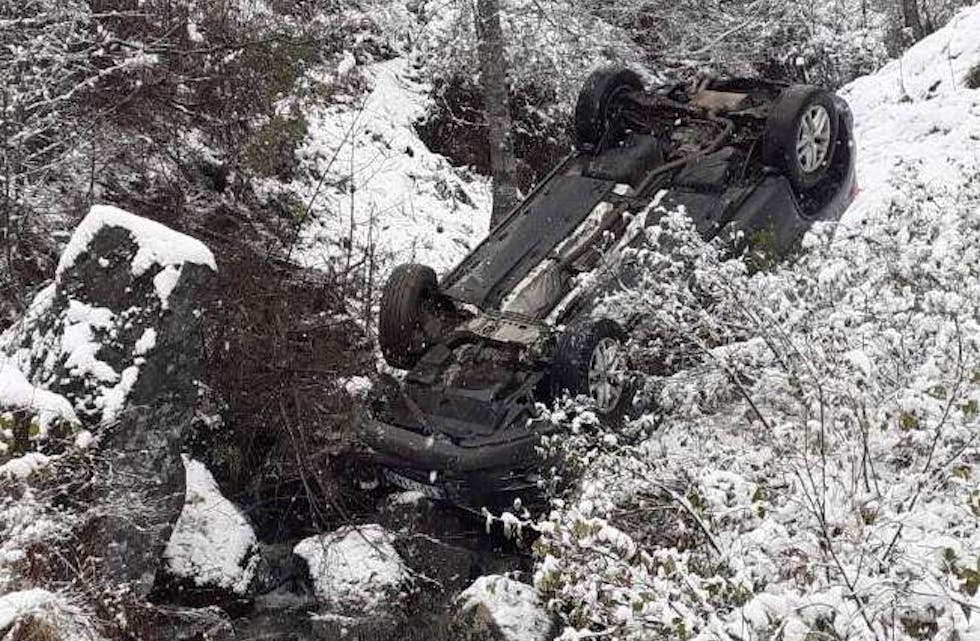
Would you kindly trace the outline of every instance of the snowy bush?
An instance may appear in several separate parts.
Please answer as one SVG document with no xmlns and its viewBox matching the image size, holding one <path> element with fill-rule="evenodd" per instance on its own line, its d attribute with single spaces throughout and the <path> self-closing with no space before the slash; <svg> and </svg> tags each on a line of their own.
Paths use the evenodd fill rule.
<svg viewBox="0 0 980 641">
<path fill-rule="evenodd" d="M 568 625 L 564 639 L 587 629 L 617 639 L 678 638 L 841 638 L 965 638 L 978 633 L 975 611 L 980 565 L 980 444 L 976 438 L 980 416 L 980 249 L 980 182 L 974 177 L 952 188 L 928 186 L 905 175 L 890 206 L 856 227 L 821 227 L 806 237 L 804 251 L 790 264 L 751 274 L 742 260 L 724 262 L 722 249 L 701 243 L 677 217 L 666 216 L 636 260 L 660 270 L 641 270 L 639 283 L 606 301 L 606 311 L 631 309 L 640 320 L 637 363 L 657 363 L 667 344 L 687 356 L 683 371 L 652 371 L 658 395 L 657 433 L 638 446 L 607 438 L 603 448 L 571 453 L 590 460 L 581 489 L 556 499 L 551 515 L 542 523 L 536 583 Z"/>
<path fill-rule="evenodd" d="M 809 2 L 804 0 L 735 2 L 701 0 L 626 2 L 597 0 L 590 3 L 592 11 L 609 22 L 625 29 L 640 46 L 650 68 L 690 72 L 703 70 L 742 75 L 761 74 L 783 78 L 800 78 L 805 67 L 811 81 L 837 86 L 861 74 L 873 71 L 888 54 L 886 43 L 889 16 L 878 3 L 843 0 Z"/>
</svg>

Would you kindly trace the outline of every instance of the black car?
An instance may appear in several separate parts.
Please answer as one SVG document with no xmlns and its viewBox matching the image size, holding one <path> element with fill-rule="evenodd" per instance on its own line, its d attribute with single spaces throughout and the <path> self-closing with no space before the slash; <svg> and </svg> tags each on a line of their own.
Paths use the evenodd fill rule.
<svg viewBox="0 0 980 641">
<path fill-rule="evenodd" d="M 855 184 L 851 113 L 843 99 L 818 87 L 752 79 L 705 79 L 693 86 L 677 84 L 646 90 L 639 76 L 626 68 L 595 70 L 582 87 L 574 115 L 576 147 L 441 283 L 432 269 L 415 263 L 396 267 L 382 292 L 378 340 L 387 363 L 407 371 L 402 380 L 382 375 L 362 426 L 368 457 L 392 484 L 474 507 L 505 502 L 534 484 L 535 446 L 546 425 L 537 419 L 536 402 L 548 403 L 561 394 L 589 396 L 599 417 L 615 421 L 631 405 L 624 344 L 628 330 L 610 319 L 589 319 L 591 293 L 582 275 L 596 270 L 611 252 L 642 242 L 642 228 L 654 224 L 663 209 L 683 208 L 705 240 L 725 233 L 737 251 L 752 238 L 765 237 L 768 252 L 779 255 L 791 249 L 814 220 L 837 220 L 853 199 Z"/>
</svg>

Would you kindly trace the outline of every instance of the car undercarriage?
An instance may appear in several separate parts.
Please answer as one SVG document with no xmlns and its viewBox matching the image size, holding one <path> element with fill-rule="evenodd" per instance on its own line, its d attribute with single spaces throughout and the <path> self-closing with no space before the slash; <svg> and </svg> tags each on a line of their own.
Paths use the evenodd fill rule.
<svg viewBox="0 0 980 641">
<path fill-rule="evenodd" d="M 383 374 L 367 416 L 361 417 L 367 460 L 382 466 L 389 481 L 472 505 L 528 489 L 532 483 L 536 440 L 551 427 L 539 418 L 540 406 L 564 395 L 584 395 L 603 421 L 620 422 L 632 407 L 632 378 L 626 354 L 629 328 L 610 320 L 589 318 L 599 288 L 593 277 L 600 267 L 613 265 L 624 249 L 645 243 L 645 233 L 666 211 L 683 210 L 704 240 L 724 239 L 733 254 L 760 249 L 751 244 L 764 237 L 766 252 L 778 257 L 790 251 L 815 220 L 837 220 L 853 197 L 855 184 L 850 111 L 841 99 L 819 88 L 754 79 L 704 80 L 694 86 L 670 85 L 647 91 L 637 74 L 625 69 L 601 69 L 590 76 L 580 94 L 575 114 L 576 146 L 481 243 L 441 281 L 424 265 L 397 266 L 384 289 L 378 337 L 387 363 L 406 372 L 402 379 Z"/>
</svg>

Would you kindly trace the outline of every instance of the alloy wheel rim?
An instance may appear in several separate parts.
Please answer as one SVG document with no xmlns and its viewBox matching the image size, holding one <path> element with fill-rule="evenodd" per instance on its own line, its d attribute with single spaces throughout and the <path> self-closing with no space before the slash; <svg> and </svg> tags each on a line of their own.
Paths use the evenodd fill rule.
<svg viewBox="0 0 980 641">
<path fill-rule="evenodd" d="M 602 338 L 591 353 L 589 368 L 589 393 L 600 413 L 609 413 L 619 404 L 625 386 L 626 370 L 625 354 L 619 341 L 613 338 Z"/>
<path fill-rule="evenodd" d="M 827 159 L 830 145 L 831 131 L 831 120 L 827 109 L 821 105 L 813 105 L 806 111 L 801 119 L 797 139 L 796 154 L 801 168 L 807 174 L 812 173 L 821 167 Z"/>
</svg>

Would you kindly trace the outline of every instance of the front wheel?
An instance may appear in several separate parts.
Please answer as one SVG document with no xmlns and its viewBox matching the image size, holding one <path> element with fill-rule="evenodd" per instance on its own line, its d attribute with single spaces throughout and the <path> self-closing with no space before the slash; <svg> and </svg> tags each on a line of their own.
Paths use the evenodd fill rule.
<svg viewBox="0 0 980 641">
<path fill-rule="evenodd" d="M 618 323 L 609 319 L 600 319 L 570 325 L 557 340 L 552 368 L 553 389 L 556 395 L 568 393 L 574 396 L 588 396 L 595 405 L 595 409 L 603 420 L 615 422 L 622 419 L 632 399 L 632 387 L 625 347 L 626 333 Z"/>
</svg>

